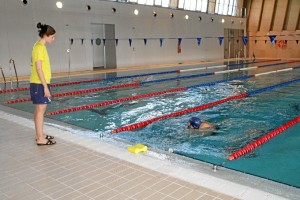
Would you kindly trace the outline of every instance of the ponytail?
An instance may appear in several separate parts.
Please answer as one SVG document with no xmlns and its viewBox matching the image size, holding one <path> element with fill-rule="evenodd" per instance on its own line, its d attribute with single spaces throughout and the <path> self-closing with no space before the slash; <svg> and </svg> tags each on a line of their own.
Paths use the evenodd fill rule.
<svg viewBox="0 0 300 200">
<path fill-rule="evenodd" d="M 43 24 L 41 24 L 40 21 L 37 25 L 38 31 L 39 31 L 39 35 L 42 39 L 43 38 L 45 34 L 47 36 L 54 35 L 56 33 L 55 29 L 49 25 Z"/>
</svg>

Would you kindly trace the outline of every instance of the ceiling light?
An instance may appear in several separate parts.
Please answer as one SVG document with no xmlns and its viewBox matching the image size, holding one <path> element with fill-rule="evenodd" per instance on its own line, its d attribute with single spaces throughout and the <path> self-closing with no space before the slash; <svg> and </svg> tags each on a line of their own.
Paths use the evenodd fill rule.
<svg viewBox="0 0 300 200">
<path fill-rule="evenodd" d="M 116 8 L 113 7 L 112 10 L 113 13 L 116 13 Z"/>
<path fill-rule="evenodd" d="M 153 15 L 155 17 L 157 17 L 157 14 L 154 10 Z"/>
<path fill-rule="evenodd" d="M 185 15 L 185 19 L 188 20 L 189 18 L 189 16 L 187 15 Z"/>
<path fill-rule="evenodd" d="M 221 22 L 224 23 L 225 21 L 225 19 L 222 19 Z"/>
<path fill-rule="evenodd" d="M 139 13 L 139 12 L 136 8 L 134 11 L 135 16 L 136 15 L 140 14 Z"/>
<path fill-rule="evenodd" d="M 56 3 L 57 8 L 61 9 L 63 6 L 62 2 L 59 1 L 57 2 Z"/>
</svg>

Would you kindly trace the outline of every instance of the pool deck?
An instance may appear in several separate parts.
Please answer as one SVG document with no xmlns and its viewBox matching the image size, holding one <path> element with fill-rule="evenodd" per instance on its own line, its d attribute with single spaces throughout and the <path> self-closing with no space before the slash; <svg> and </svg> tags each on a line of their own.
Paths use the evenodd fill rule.
<svg viewBox="0 0 300 200">
<path fill-rule="evenodd" d="M 168 153 L 162 154 L 150 149 L 147 153 L 136 155 L 128 152 L 125 145 L 113 145 L 104 141 L 86 138 L 72 134 L 70 130 L 64 129 L 51 125 L 52 121 L 46 120 L 45 131 L 56 138 L 57 144 L 52 146 L 36 146 L 34 139 L 34 125 L 31 114 L 20 111 L 0 105 L 0 120 L 1 130 L 0 151 L 0 171 L 1 175 L 0 184 L 0 199 L 18 199 L 27 200 L 38 199 L 42 200 L 51 199 L 83 199 L 138 200 L 142 199 L 153 200 L 168 200 L 181 199 L 186 200 L 207 199 L 222 200 L 245 199 L 295 199 L 300 193 L 299 189 L 272 182 L 270 187 L 266 187 L 268 181 L 248 175 L 241 175 L 245 178 L 240 180 L 241 174 L 227 180 L 231 172 L 223 167 L 214 172 L 211 164 L 200 163 L 190 167 L 168 157 Z M 253 183 L 252 187 L 241 184 L 245 180 Z M 276 191 L 281 192 L 283 196 L 271 194 Z M 265 191 L 258 189 L 266 186 Z M 235 183 L 232 179 L 237 179 L 239 183 Z"/>
<path fill-rule="evenodd" d="M 34 130 L 33 115 L 28 113 L 0 105 L 0 139 L 0 199 L 44 200 L 49 199 L 67 199 L 136 200 L 146 199 L 151 200 L 173 200 L 177 199 L 186 200 L 211 200 L 256 199 L 260 200 L 297 199 L 300 195 L 300 189 L 277 183 L 268 180 L 219 167 L 215 172 L 212 165 L 198 161 L 181 157 L 168 152 L 162 152 L 149 148 L 148 152 L 136 155 L 127 151 L 128 144 L 117 142 L 113 143 L 107 142 L 105 138 L 93 139 L 74 134 L 77 128 L 46 118 L 45 130 L 47 134 L 55 136 L 57 144 L 52 146 L 37 146 L 34 139 Z M 71 74 L 75 76 L 93 73 L 86 71 Z M 100 70 L 99 73 L 106 73 L 108 70 Z M 62 74 L 55 77 L 62 77 L 67 74 Z M 129 70 L 136 70 L 136 68 L 130 68 Z"/>
</svg>

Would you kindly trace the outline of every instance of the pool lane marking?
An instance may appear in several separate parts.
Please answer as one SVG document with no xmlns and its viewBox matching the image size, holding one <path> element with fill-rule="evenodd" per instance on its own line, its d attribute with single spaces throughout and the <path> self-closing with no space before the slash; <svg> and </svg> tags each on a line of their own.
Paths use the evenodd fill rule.
<svg viewBox="0 0 300 200">
<path fill-rule="evenodd" d="M 73 85 L 84 83 L 98 82 L 106 80 L 107 81 L 111 81 L 120 79 L 124 79 L 131 78 L 147 76 L 154 75 L 159 75 L 166 74 L 177 73 L 180 71 L 176 70 L 172 70 L 170 71 L 159 72 L 151 73 L 139 74 L 135 75 L 125 76 L 111 78 L 101 79 L 83 80 L 81 81 L 67 82 L 51 84 L 51 87 L 60 87 L 64 86 Z M 0 90 L 0 94 L 8 93 L 12 92 L 16 92 L 27 91 L 31 88 L 27 87 L 24 87 L 22 88 L 17 88 L 2 90 Z M 266 62 L 272 62 L 279 61 L 282 59 L 276 59 L 272 60 L 267 60 L 256 62 L 248 62 L 235 64 L 227 65 L 230 66 L 235 66 L 239 65 L 250 64 Z M 211 66 L 209 67 L 203 67 L 206 69 L 214 68 L 216 66 Z"/>
<path fill-rule="evenodd" d="M 294 69 L 292 68 L 285 68 L 287 69 L 276 70 L 268 72 L 261 73 L 254 76 L 260 76 L 274 73 L 281 72 L 290 71 Z"/>
<path fill-rule="evenodd" d="M 183 88 L 178 88 L 167 90 L 149 93 L 135 96 L 131 96 L 108 101 L 95 103 L 82 106 L 73 107 L 64 109 L 62 109 L 46 113 L 46 116 L 54 115 L 72 112 L 83 110 L 90 109 L 97 107 L 105 106 L 113 104 L 121 103 L 122 102 L 135 100 L 144 98 L 148 98 L 165 94 L 183 91 L 186 91 L 186 87 L 181 87 Z"/>
<path fill-rule="evenodd" d="M 46 113 L 46 116 L 61 114 L 65 113 L 74 112 L 87 109 L 91 109 L 97 107 L 107 106 L 108 105 L 120 103 L 122 102 L 135 100 L 149 98 L 155 96 L 185 91 L 189 89 L 190 89 L 207 86 L 211 86 L 216 84 L 221 83 L 227 82 L 235 80 L 242 80 L 247 79 L 253 77 L 253 75 L 249 76 L 243 76 L 241 77 L 224 80 L 206 83 L 198 85 L 196 85 L 185 87 L 177 88 L 166 90 L 149 93 L 139 95 L 135 96 L 131 96 L 102 102 L 94 103 L 81 106 L 74 107 L 63 109 L 58 110 Z"/>
<path fill-rule="evenodd" d="M 212 72 L 199 74 L 184 76 L 169 78 L 155 80 L 149 81 L 141 81 L 141 85 L 149 84 L 154 83 L 158 83 L 168 81 L 184 79 L 200 77 L 205 76 L 209 76 L 226 73 L 242 71 L 247 70 L 258 69 L 256 68 L 271 67 L 279 65 L 288 64 L 289 64 L 297 62 L 298 61 L 290 61 L 286 62 L 283 62 L 272 64 L 261 65 L 252 67 L 241 68 L 244 70 L 239 69 L 225 70 L 216 72 Z M 299 60 L 298 62 L 300 62 Z"/>
<path fill-rule="evenodd" d="M 242 99 L 246 97 L 272 90 L 276 88 L 284 87 L 285 86 L 296 83 L 300 82 L 300 79 L 297 79 L 293 80 L 274 85 L 255 90 L 248 92 L 225 98 L 212 102 L 208 103 L 195 107 L 179 111 L 173 113 L 167 114 L 157 117 L 140 122 L 120 127 L 112 130 L 110 134 L 113 134 L 125 131 L 129 131 L 137 129 L 142 128 L 152 123 L 160 120 L 179 116 L 198 111 L 207 109 L 211 107 L 231 101 Z"/>
<path fill-rule="evenodd" d="M 178 73 L 188 72 L 195 71 L 203 70 L 212 69 L 223 68 L 228 66 L 226 65 L 220 65 L 218 66 L 205 67 L 195 68 L 182 70 L 178 70 Z"/>
<path fill-rule="evenodd" d="M 214 72 L 214 74 L 221 74 L 234 72 L 243 71 L 255 69 L 259 68 L 257 65 L 256 67 L 246 68 L 238 69 L 226 70 L 222 71 Z M 261 73 L 260 73 L 254 76 L 260 76 L 264 75 L 269 74 L 280 72 L 289 71 L 293 70 L 295 68 L 287 68 L 285 69 L 277 70 Z"/>
<path fill-rule="evenodd" d="M 278 127 L 266 134 L 260 137 L 254 141 L 248 144 L 236 151 L 231 154 L 227 157 L 227 160 L 232 160 L 236 159 L 245 155 L 267 142 L 273 138 L 286 130 L 291 127 L 300 122 L 300 116 L 297 117 Z"/>
<path fill-rule="evenodd" d="M 52 98 L 70 96 L 87 94 L 88 93 L 103 91 L 120 88 L 129 87 L 135 87 L 142 86 L 146 84 L 149 84 L 163 82 L 175 80 L 185 79 L 201 77 L 208 76 L 216 75 L 216 73 L 214 72 L 210 72 L 208 73 L 196 74 L 192 75 L 176 77 L 171 78 L 161 79 L 149 81 L 144 81 L 131 83 L 121 84 L 103 87 L 93 88 L 89 89 L 72 91 L 61 93 L 52 94 Z M 31 100 L 30 96 L 25 98 L 8 100 L 9 101 L 4 102 L 4 104 L 24 103 L 25 102 L 31 101 Z M 291 62 L 286 62 L 276 63 L 272 65 L 270 64 L 258 66 L 256 66 L 257 68 L 264 67 L 268 67 L 285 64 L 293 63 L 296 61 L 289 61 Z M 226 71 L 222 71 L 220 72 L 225 73 L 228 71 L 232 72 L 232 70 L 224 70 Z M 235 69 L 238 70 L 240 69 Z"/>
<path fill-rule="evenodd" d="M 67 82 L 51 84 L 51 87 L 59 87 L 73 85 L 84 83 L 86 83 L 99 82 L 103 80 L 104 79 L 92 79 L 90 80 L 85 80 L 79 81 Z M 24 88 L 14 88 L 12 89 L 0 90 L 0 94 L 8 93 L 13 92 L 27 91 L 31 88 L 27 87 L 22 87 Z"/>
<path fill-rule="evenodd" d="M 74 107 L 63 109 L 57 110 L 50 112 L 46 113 L 46 116 L 61 114 L 65 113 L 74 112 L 87 109 L 92 109 L 92 108 L 105 106 L 122 102 L 135 100 L 149 98 L 155 96 L 185 91 L 191 89 L 207 86 L 210 86 L 215 85 L 221 83 L 229 82 L 235 80 L 243 80 L 260 75 L 258 74 L 253 74 L 255 75 L 250 75 L 224 80 L 217 81 L 206 83 L 185 87 L 177 88 L 149 93 L 139 95 L 135 96 L 131 96 L 103 102 L 94 103 L 81 106 Z M 275 72 L 281 72 L 283 71 L 275 70 Z M 299 67 L 295 67 L 295 70 L 296 69 L 300 68 L 300 65 Z M 264 73 L 263 73 L 263 75 L 268 75 Z"/>
<path fill-rule="evenodd" d="M 237 69 L 228 70 L 213 72 L 216 74 L 221 74 L 233 72 L 243 71 L 256 69 L 266 67 L 271 67 L 284 64 L 289 64 L 297 62 L 295 61 L 287 61 L 289 62 L 284 62 L 272 64 L 273 65 L 269 64 L 263 65 L 250 67 Z M 286 71 L 293 70 L 293 68 L 285 68 L 287 69 L 282 69 L 282 71 Z M 274 71 L 271 72 L 274 73 L 281 71 L 279 70 L 276 70 Z M 266 73 L 268 73 L 267 71 Z"/>
<path fill-rule="evenodd" d="M 235 72 L 247 70 L 257 69 L 258 68 L 271 67 L 279 65 L 295 63 L 300 61 L 290 61 L 286 62 L 282 62 L 273 64 L 269 64 L 257 66 L 249 67 L 238 69 L 226 70 L 214 72 L 205 73 L 192 75 L 184 76 L 169 78 L 155 80 L 149 81 L 142 81 L 141 84 L 142 85 L 154 83 L 158 83 L 168 81 L 184 79 L 200 77 L 206 76 L 210 76 L 220 74 Z"/>
<path fill-rule="evenodd" d="M 196 71 L 201 70 L 214 69 L 227 67 L 228 66 L 228 67 L 233 66 L 242 65 L 240 64 L 231 64 L 233 65 L 223 65 L 208 67 L 203 67 L 190 69 L 178 70 L 179 73 L 186 72 Z M 282 63 L 287 64 L 296 62 L 298 61 L 286 61 Z M 255 69 L 259 67 L 260 66 L 255 66 L 251 67 L 246 67 L 248 68 Z M 258 62 L 249 62 L 247 63 L 242 63 L 245 64 L 253 64 Z M 276 61 L 281 61 L 279 60 L 272 60 L 269 62 Z M 245 68 L 240 68 L 240 70 L 245 70 Z M 239 71 L 238 69 L 234 69 L 234 71 Z M 265 65 L 262 66 L 268 66 L 269 64 Z M 264 62 L 268 62 L 266 61 L 261 61 Z M 270 64 L 273 65 L 275 64 Z M 282 64 L 281 62 L 280 64 Z"/>
<path fill-rule="evenodd" d="M 103 91 L 107 91 L 108 90 L 121 88 L 130 87 L 136 87 L 140 86 L 140 82 L 133 82 L 135 83 L 130 83 L 114 85 L 110 86 L 94 88 L 90 89 L 83 90 L 79 90 L 67 92 L 54 94 L 51 95 L 51 98 L 61 97 L 77 95 L 80 95 L 88 93 Z M 29 97 L 25 98 L 19 99 L 15 99 L 4 102 L 4 104 L 8 104 L 21 103 L 31 101 L 31 98 Z"/>
</svg>

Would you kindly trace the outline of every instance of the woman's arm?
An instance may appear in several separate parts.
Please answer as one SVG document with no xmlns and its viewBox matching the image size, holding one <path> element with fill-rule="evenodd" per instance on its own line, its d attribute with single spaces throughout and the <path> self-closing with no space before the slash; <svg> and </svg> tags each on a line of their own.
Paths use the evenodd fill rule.
<svg viewBox="0 0 300 200">
<path fill-rule="evenodd" d="M 51 96 L 51 95 L 46 82 L 43 71 L 42 70 L 42 61 L 36 61 L 35 64 L 38 75 L 41 81 L 44 88 L 44 96 L 48 98 L 52 97 Z"/>
</svg>

